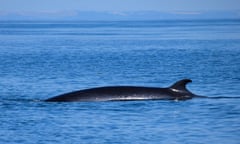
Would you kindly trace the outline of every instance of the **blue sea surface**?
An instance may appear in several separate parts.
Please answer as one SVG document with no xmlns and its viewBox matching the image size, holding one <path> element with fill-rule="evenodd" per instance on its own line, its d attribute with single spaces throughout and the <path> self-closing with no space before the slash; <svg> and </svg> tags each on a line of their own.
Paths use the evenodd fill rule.
<svg viewBox="0 0 240 144">
<path fill-rule="evenodd" d="M 240 144 L 240 95 L 239 91 L 240 85 L 240 20 L 171 20 L 167 21 L 0 21 L 0 143 L 17 144 L 21 143 L 28 144 L 42 144 L 51 143 L 66 144 L 113 143 L 124 144 L 129 143 L 144 144 L 148 143 L 195 144 L 211 143 L 226 144 Z M 99 102 L 47 103 L 42 100 L 64 93 L 87 88 L 114 85 L 132 85 L 143 86 L 166 87 L 183 78 L 189 78 L 193 80 L 192 84 L 188 85 L 188 89 L 196 94 L 212 97 L 232 97 L 215 99 L 205 98 L 198 98 L 185 101 L 135 101 Z"/>
</svg>

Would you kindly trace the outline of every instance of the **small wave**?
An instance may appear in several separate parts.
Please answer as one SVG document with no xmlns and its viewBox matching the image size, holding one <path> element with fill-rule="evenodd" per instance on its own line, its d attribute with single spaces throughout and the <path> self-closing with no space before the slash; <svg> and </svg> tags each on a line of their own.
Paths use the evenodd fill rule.
<svg viewBox="0 0 240 144">
<path fill-rule="evenodd" d="M 234 97 L 230 96 L 232 97 L 223 96 L 219 96 L 217 97 L 207 97 L 205 98 L 212 99 L 240 99 L 240 96 L 232 96 Z"/>
<path fill-rule="evenodd" d="M 29 99 L 19 98 L 15 99 L 5 98 L 6 99 L 1 99 L 1 101 L 15 102 L 41 102 L 44 100 L 36 99 Z"/>
</svg>

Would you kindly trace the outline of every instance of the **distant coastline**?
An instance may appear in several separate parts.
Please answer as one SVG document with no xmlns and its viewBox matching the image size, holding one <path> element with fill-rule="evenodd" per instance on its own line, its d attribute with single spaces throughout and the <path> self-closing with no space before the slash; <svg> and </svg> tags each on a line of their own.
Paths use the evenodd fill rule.
<svg viewBox="0 0 240 144">
<path fill-rule="evenodd" d="M 133 11 L 129 12 L 109 11 L 102 12 L 92 11 L 18 11 L 12 12 L 0 11 L 0 21 L 11 20 L 26 20 L 30 21 L 47 20 L 52 20 L 59 21 L 63 20 L 80 21 L 96 21 L 94 20 L 101 21 L 124 21 L 124 20 L 128 21 L 133 20 L 133 21 L 144 20 L 188 20 L 193 19 L 191 20 L 212 19 L 240 19 L 240 10 L 238 11 L 234 10 L 236 11 L 207 11 L 203 12 L 197 11 L 174 11 L 170 12 L 150 11 Z"/>
</svg>

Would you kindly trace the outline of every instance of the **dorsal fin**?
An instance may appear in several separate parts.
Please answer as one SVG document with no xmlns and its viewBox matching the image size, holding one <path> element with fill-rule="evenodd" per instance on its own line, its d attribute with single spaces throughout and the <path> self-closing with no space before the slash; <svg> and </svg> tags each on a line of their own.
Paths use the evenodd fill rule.
<svg viewBox="0 0 240 144">
<path fill-rule="evenodd" d="M 189 79 L 184 79 L 179 81 L 178 81 L 171 86 L 169 88 L 176 91 L 187 91 L 188 93 L 187 87 L 186 89 L 186 84 L 190 83 L 191 82 L 193 81 Z"/>
</svg>

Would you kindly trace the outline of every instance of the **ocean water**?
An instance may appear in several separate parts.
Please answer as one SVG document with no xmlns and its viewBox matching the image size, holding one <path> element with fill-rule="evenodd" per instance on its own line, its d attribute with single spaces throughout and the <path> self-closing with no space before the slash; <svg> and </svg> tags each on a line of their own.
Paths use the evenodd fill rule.
<svg viewBox="0 0 240 144">
<path fill-rule="evenodd" d="M 240 95 L 239 91 L 240 83 L 240 20 L 175 20 L 170 21 L 33 21 L 0 21 L 0 143 L 17 144 L 21 143 L 28 144 L 37 144 L 56 143 L 63 144 L 76 143 L 87 144 L 92 143 L 97 144 L 104 143 L 108 144 L 117 143 L 134 143 L 139 144 L 144 143 L 163 143 L 180 144 L 197 143 L 240 144 Z M 188 89 L 194 93 L 211 97 L 225 96 L 230 98 L 210 99 L 206 98 L 183 101 L 132 101 L 110 102 L 47 103 L 42 100 L 64 93 L 76 90 L 100 86 L 119 85 L 132 85 L 143 86 L 166 87 L 183 78 L 190 78 L 194 82 L 188 85 Z"/>
</svg>

